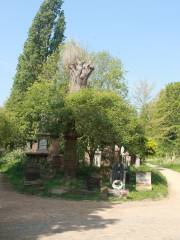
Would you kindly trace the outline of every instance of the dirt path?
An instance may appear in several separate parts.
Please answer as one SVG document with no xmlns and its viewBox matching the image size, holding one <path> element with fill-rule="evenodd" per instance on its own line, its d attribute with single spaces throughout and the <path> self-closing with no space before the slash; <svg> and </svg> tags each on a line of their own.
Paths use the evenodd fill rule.
<svg viewBox="0 0 180 240">
<path fill-rule="evenodd" d="M 170 197 L 160 201 L 149 201 L 135 202 L 120 204 L 110 204 L 102 202 L 97 203 L 88 201 L 78 202 L 50 199 L 46 199 L 19 194 L 12 191 L 7 183 L 1 175 L 0 178 L 0 240 L 84 240 L 160 240 L 180 240 L 180 174 L 170 170 L 163 170 L 164 175 L 168 178 Z"/>
</svg>

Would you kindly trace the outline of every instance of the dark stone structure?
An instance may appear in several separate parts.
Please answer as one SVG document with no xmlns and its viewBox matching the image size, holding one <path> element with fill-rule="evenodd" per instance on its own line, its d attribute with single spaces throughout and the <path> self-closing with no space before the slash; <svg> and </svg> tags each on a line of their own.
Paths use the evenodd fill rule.
<svg viewBox="0 0 180 240">
<path fill-rule="evenodd" d="M 112 177 L 111 182 L 113 182 L 115 180 L 119 180 L 123 181 L 124 175 L 124 167 L 123 163 L 117 162 L 115 162 L 112 167 Z"/>
</svg>

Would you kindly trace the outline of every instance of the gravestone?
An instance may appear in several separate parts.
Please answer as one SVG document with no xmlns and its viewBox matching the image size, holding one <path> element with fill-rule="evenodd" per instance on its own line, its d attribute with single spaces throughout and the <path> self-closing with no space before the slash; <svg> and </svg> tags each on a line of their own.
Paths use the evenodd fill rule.
<svg viewBox="0 0 180 240">
<path fill-rule="evenodd" d="M 99 190 L 100 190 L 101 186 L 101 176 L 99 174 L 93 173 L 92 175 L 87 178 L 87 183 L 86 181 L 88 191 Z"/>
<path fill-rule="evenodd" d="M 125 160 L 127 164 L 127 166 L 130 166 L 131 162 L 131 157 L 127 151 L 125 153 Z"/>
<path fill-rule="evenodd" d="M 135 164 L 136 169 L 137 168 L 140 167 L 141 162 L 139 157 L 136 157 Z"/>
<path fill-rule="evenodd" d="M 39 140 L 38 149 L 39 151 L 43 151 L 48 149 L 48 143 L 47 139 L 41 139 Z"/>
<path fill-rule="evenodd" d="M 94 159 L 94 166 L 101 167 L 101 152 L 98 148 L 95 152 Z"/>
<path fill-rule="evenodd" d="M 42 185 L 42 182 L 40 178 L 40 170 L 39 166 L 33 165 L 27 165 L 25 168 L 24 176 L 25 175 L 24 181 L 24 185 L 29 186 L 38 186 Z"/>
<path fill-rule="evenodd" d="M 136 190 L 139 191 L 145 191 L 152 190 L 151 177 L 151 172 L 137 172 L 136 175 Z"/>
<path fill-rule="evenodd" d="M 114 154 L 114 161 L 117 162 L 120 160 L 120 149 L 118 145 L 115 145 Z"/>
</svg>

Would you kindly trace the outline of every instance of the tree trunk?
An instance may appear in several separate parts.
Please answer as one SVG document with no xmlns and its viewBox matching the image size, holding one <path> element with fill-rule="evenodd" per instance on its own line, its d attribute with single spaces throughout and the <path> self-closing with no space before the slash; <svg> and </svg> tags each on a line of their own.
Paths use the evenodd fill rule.
<svg viewBox="0 0 180 240">
<path fill-rule="evenodd" d="M 51 138 L 51 142 L 48 150 L 49 152 L 49 157 L 50 159 L 49 160 L 53 159 L 54 156 L 59 156 L 59 143 L 60 139 L 59 141 L 59 136 L 55 136 L 57 137 L 53 137 Z"/>
<path fill-rule="evenodd" d="M 93 150 L 88 150 L 88 152 L 90 160 L 90 165 L 92 168 L 94 161 L 94 157 L 95 151 Z"/>
<path fill-rule="evenodd" d="M 79 61 L 74 62 L 74 57 L 72 57 L 71 53 L 67 52 L 66 54 L 73 58 L 71 59 L 72 62 L 68 65 L 70 76 L 70 87 L 69 89 L 70 93 L 74 93 L 79 91 L 82 87 L 86 87 L 87 85 L 87 81 L 94 68 L 91 64 L 83 61 L 77 60 Z M 76 174 L 77 162 L 76 150 L 77 136 L 75 129 L 75 123 L 71 122 L 69 126 L 67 133 L 65 135 L 65 175 L 69 177 L 75 177 Z M 74 52 L 76 52 L 76 48 L 74 48 Z M 68 50 L 71 51 L 72 49 Z M 79 58 L 81 57 L 80 55 Z"/>
<path fill-rule="evenodd" d="M 76 130 L 71 130 L 64 136 L 65 138 L 65 157 L 64 155 L 65 161 L 65 176 L 68 177 L 74 177 L 76 176 L 77 160 L 76 151 L 77 135 L 75 131 Z"/>
</svg>

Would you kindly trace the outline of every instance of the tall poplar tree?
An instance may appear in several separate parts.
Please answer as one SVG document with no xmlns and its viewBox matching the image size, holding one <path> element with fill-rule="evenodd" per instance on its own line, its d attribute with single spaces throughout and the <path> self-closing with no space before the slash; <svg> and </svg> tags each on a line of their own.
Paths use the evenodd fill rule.
<svg viewBox="0 0 180 240">
<path fill-rule="evenodd" d="M 38 76 L 41 72 L 43 63 L 46 62 L 47 57 L 55 51 L 59 45 L 59 44 L 63 42 L 64 38 L 65 22 L 64 13 L 62 9 L 63 0 L 44 0 L 41 6 L 34 19 L 31 28 L 30 26 L 28 37 L 24 45 L 23 53 L 20 55 L 18 64 L 11 95 L 10 98 L 10 105 L 14 104 L 18 100 L 22 100 L 24 94 L 29 87 L 37 80 Z"/>
</svg>

